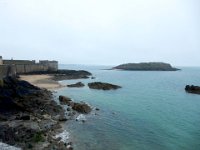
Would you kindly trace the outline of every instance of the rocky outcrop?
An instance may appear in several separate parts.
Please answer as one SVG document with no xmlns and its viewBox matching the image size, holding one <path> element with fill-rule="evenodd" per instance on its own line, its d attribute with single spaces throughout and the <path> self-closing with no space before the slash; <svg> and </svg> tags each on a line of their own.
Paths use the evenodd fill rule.
<svg viewBox="0 0 200 150">
<path fill-rule="evenodd" d="M 57 81 L 62 80 L 78 79 L 85 79 L 89 78 L 92 74 L 90 72 L 83 70 L 72 70 L 62 69 L 64 70 L 50 71 L 41 71 L 25 73 L 18 73 L 19 75 L 23 74 L 28 75 L 33 75 L 37 74 L 35 75 L 42 74 L 49 74 L 53 76 L 53 79 Z"/>
<path fill-rule="evenodd" d="M 77 79 L 85 79 L 90 78 L 88 77 L 92 75 L 90 72 L 82 70 L 59 70 L 55 72 L 49 72 L 54 75 L 54 80 L 62 80 Z"/>
<path fill-rule="evenodd" d="M 84 114 L 90 113 L 92 109 L 91 108 L 88 104 L 81 102 L 80 103 L 74 102 L 69 98 L 65 96 L 61 96 L 63 95 L 59 96 L 59 100 L 61 104 L 70 106 L 68 108 L 69 111 L 72 109 L 80 113 L 86 113 Z"/>
<path fill-rule="evenodd" d="M 174 71 L 181 70 L 176 68 L 175 68 L 171 66 L 171 65 L 167 63 L 157 62 L 150 62 L 146 63 L 132 63 L 122 64 L 118 66 L 111 68 L 114 69 L 124 70 L 137 71 Z"/>
<path fill-rule="evenodd" d="M 65 113 L 64 109 L 53 100 L 52 94 L 50 91 L 36 87 L 28 83 L 29 82 L 19 80 L 11 77 L 3 78 L 3 83 L 0 87 L 0 139 L 1 141 L 10 145 L 14 145 L 23 149 L 29 149 L 29 148 L 41 150 L 49 148 L 46 147 L 53 147 L 58 150 L 59 149 L 67 149 L 64 143 L 62 144 L 57 140 L 53 138 L 53 135 L 61 129 L 59 121 L 65 121 Z M 44 145 L 40 145 L 39 143 L 45 143 Z"/>
<path fill-rule="evenodd" d="M 71 108 L 74 110 L 75 110 L 80 113 L 86 113 L 84 114 L 90 113 L 92 109 L 91 108 L 90 106 L 85 103 L 74 103 L 73 107 Z"/>
<path fill-rule="evenodd" d="M 82 82 L 78 82 L 74 84 L 67 85 L 67 87 L 84 87 L 85 86 Z"/>
<path fill-rule="evenodd" d="M 189 86 L 191 85 L 186 85 L 185 90 L 185 91 L 189 93 L 200 94 L 200 86 L 195 86 L 193 85 Z"/>
<path fill-rule="evenodd" d="M 119 88 L 121 88 L 121 86 L 116 85 L 107 83 L 97 82 L 91 82 L 93 83 L 88 83 L 89 88 L 93 89 L 108 90 L 115 90 Z"/>
<path fill-rule="evenodd" d="M 59 96 L 59 100 L 61 105 L 69 105 L 70 103 L 71 102 L 72 102 L 71 98 L 64 96 L 60 95 L 62 96 Z"/>
</svg>

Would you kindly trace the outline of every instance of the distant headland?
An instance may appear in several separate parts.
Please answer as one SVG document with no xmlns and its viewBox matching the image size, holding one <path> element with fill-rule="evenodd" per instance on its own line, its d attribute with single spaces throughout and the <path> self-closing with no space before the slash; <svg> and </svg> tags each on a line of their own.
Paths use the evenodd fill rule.
<svg viewBox="0 0 200 150">
<path fill-rule="evenodd" d="M 112 68 L 113 69 L 125 70 L 136 71 L 175 71 L 180 70 L 180 69 L 172 67 L 170 64 L 161 62 L 144 62 L 142 63 L 130 63 L 122 64 Z"/>
</svg>

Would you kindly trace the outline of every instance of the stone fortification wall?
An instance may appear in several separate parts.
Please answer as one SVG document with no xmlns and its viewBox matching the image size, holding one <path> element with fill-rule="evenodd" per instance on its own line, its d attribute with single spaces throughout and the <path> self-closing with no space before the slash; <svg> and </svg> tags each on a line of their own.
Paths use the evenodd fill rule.
<svg viewBox="0 0 200 150">
<path fill-rule="evenodd" d="M 1 79 L 7 76 L 15 76 L 16 74 L 16 69 L 15 65 L 0 65 L 0 79 Z"/>
<path fill-rule="evenodd" d="M 1 79 L 7 76 L 15 76 L 17 74 L 21 74 L 36 73 L 46 72 L 49 71 L 49 67 L 45 65 L 37 64 L 29 64 L 25 65 L 0 65 L 0 79 Z"/>
<path fill-rule="evenodd" d="M 36 64 L 32 65 L 25 65 L 25 73 L 31 73 L 34 72 L 32 73 L 37 72 L 44 72 L 48 71 L 48 66 L 43 65 L 39 64 Z"/>
<path fill-rule="evenodd" d="M 57 71 L 58 69 L 58 61 L 53 61 L 43 60 L 41 61 L 40 59 L 39 64 L 43 65 L 48 66 L 48 71 Z"/>
<path fill-rule="evenodd" d="M 48 71 L 48 66 L 43 65 L 39 64 L 29 64 L 27 65 L 16 65 L 16 72 L 19 74 L 34 73 L 40 72 L 44 72 Z"/>
<path fill-rule="evenodd" d="M 1 55 L 0 57 L 0 79 L 8 75 L 24 74 L 33 73 L 38 73 L 52 71 L 57 71 L 58 69 L 58 62 L 56 61 L 52 61 L 44 60 L 46 61 L 41 61 L 38 63 L 34 62 L 36 61 L 23 60 L 2 60 L 2 59 Z M 2 61 L 2 63 L 1 64 L 1 59 Z"/>
<path fill-rule="evenodd" d="M 35 64 L 36 63 L 35 60 L 3 60 L 3 64 L 8 65 L 12 65 L 13 64 L 17 65 L 28 64 Z"/>
</svg>

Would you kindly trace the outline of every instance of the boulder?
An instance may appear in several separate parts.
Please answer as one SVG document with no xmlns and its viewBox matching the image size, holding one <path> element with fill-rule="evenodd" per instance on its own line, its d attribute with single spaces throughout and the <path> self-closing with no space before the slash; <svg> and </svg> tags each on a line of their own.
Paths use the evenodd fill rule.
<svg viewBox="0 0 200 150">
<path fill-rule="evenodd" d="M 69 105 L 72 100 L 71 99 L 71 98 L 64 96 L 59 96 L 59 100 L 62 105 Z"/>
<path fill-rule="evenodd" d="M 122 87 L 117 85 L 107 83 L 97 82 L 91 82 L 93 83 L 88 83 L 89 88 L 93 89 L 108 90 L 112 90 L 113 89 L 114 90 Z"/>
<path fill-rule="evenodd" d="M 86 114 L 91 112 L 91 110 L 92 110 L 90 106 L 84 103 L 74 103 L 74 107 L 73 105 L 72 109 L 75 110 L 80 113 L 85 113 Z"/>
</svg>

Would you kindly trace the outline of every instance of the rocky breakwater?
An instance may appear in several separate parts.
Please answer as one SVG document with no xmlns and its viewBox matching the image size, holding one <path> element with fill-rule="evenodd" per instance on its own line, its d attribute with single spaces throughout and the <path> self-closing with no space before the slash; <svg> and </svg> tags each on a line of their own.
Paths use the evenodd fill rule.
<svg viewBox="0 0 200 150">
<path fill-rule="evenodd" d="M 116 85 L 108 83 L 98 82 L 91 82 L 93 83 L 88 83 L 89 88 L 93 89 L 106 90 L 115 90 L 121 88 L 121 86 Z"/>
<path fill-rule="evenodd" d="M 188 85 L 186 85 L 185 90 L 186 92 L 196 94 L 200 94 L 200 86 Z"/>
<path fill-rule="evenodd" d="M 59 121 L 63 121 L 66 115 L 64 109 L 53 100 L 53 97 L 51 92 L 45 89 L 41 89 L 30 84 L 28 82 L 19 80 L 11 77 L 3 78 L 3 82 L 0 87 L 0 139 L 1 141 L 10 145 L 14 145 L 23 149 L 47 150 L 52 149 L 58 150 L 62 150 L 73 149 L 66 141 L 60 141 L 55 135 L 63 131 Z"/>
</svg>

